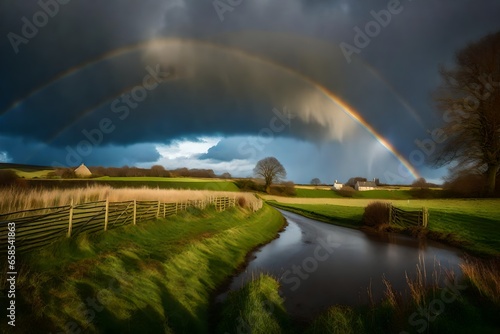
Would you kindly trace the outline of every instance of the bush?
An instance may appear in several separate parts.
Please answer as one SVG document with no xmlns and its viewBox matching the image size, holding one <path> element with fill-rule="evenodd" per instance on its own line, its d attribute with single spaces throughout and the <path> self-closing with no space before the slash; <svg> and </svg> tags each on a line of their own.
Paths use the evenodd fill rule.
<svg viewBox="0 0 500 334">
<path fill-rule="evenodd" d="M 14 186 L 20 177 L 12 170 L 0 170 L 0 187 L 7 187 Z"/>
<path fill-rule="evenodd" d="M 237 203 L 239 207 L 244 208 L 245 208 L 247 204 L 246 201 L 245 197 L 241 197 L 243 196 L 237 198 Z"/>
<path fill-rule="evenodd" d="M 444 184 L 444 189 L 449 192 L 451 196 L 458 197 L 479 197 L 483 196 L 484 192 L 485 184 L 485 180 L 484 176 L 475 174 L 462 174 L 456 176 Z"/>
<path fill-rule="evenodd" d="M 290 181 L 279 184 L 271 185 L 270 190 L 270 195 L 289 196 L 294 196 L 296 195 L 295 186 L 293 182 Z"/>
<path fill-rule="evenodd" d="M 362 219 L 363 224 L 367 226 L 374 227 L 380 227 L 385 224 L 389 224 L 389 208 L 388 204 L 381 202 L 373 202 L 368 205 L 365 209 Z"/>
<path fill-rule="evenodd" d="M 350 186 L 346 186 L 344 185 L 341 189 L 337 191 L 338 194 L 343 197 L 353 197 L 355 193 L 356 192 L 354 188 Z"/>
<path fill-rule="evenodd" d="M 265 187 L 263 183 L 261 184 L 254 181 L 250 179 L 239 179 L 234 182 L 237 187 L 242 190 L 247 191 L 252 191 L 265 192 Z"/>
</svg>

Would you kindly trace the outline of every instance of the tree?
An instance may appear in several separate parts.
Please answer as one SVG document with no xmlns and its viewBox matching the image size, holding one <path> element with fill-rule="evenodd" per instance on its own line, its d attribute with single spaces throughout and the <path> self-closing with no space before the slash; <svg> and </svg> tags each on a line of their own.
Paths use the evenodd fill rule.
<svg viewBox="0 0 500 334">
<path fill-rule="evenodd" d="M 287 174 L 285 169 L 279 161 L 274 157 L 267 157 L 257 162 L 256 166 L 253 171 L 256 176 L 260 176 L 264 178 L 266 192 L 269 193 L 270 191 L 270 187 L 273 182 L 279 182 L 283 178 L 285 178 Z"/>
<path fill-rule="evenodd" d="M 311 185 L 313 185 L 317 186 L 321 184 L 321 182 L 319 178 L 313 178 L 310 182 Z"/>
<path fill-rule="evenodd" d="M 152 177 L 165 177 L 167 174 L 168 173 L 162 165 L 153 165 L 150 172 Z"/>
<path fill-rule="evenodd" d="M 421 177 L 420 177 L 412 183 L 412 187 L 415 188 L 429 188 L 429 186 L 425 178 Z"/>
<path fill-rule="evenodd" d="M 436 92 L 436 98 L 437 107 L 446 123 L 440 130 L 439 141 L 439 147 L 434 156 L 434 162 L 437 167 L 452 164 L 451 172 L 459 174 L 465 171 L 486 176 L 486 190 L 489 195 L 493 194 L 495 190 L 496 177 L 500 167 L 500 32 L 489 35 L 459 51 L 456 56 L 456 66 L 451 69 L 441 68 L 441 75 L 444 83 Z"/>
</svg>

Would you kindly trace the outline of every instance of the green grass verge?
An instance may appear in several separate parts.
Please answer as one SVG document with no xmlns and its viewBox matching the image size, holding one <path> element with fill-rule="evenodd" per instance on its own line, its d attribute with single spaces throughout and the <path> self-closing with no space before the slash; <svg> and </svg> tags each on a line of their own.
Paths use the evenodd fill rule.
<svg viewBox="0 0 500 334">
<path fill-rule="evenodd" d="M 279 284 L 276 280 L 269 276 L 261 274 L 260 277 L 245 285 L 242 289 L 230 293 L 223 305 L 216 333 L 247 333 L 260 334 L 289 333 L 292 329 L 290 318 L 286 312 L 283 301 L 278 292 Z"/>
<path fill-rule="evenodd" d="M 325 222 L 348 227 L 358 228 L 362 225 L 361 220 L 364 210 L 362 207 L 333 205 L 313 204 L 312 205 L 306 204 L 290 204 L 280 203 L 273 201 L 268 201 L 267 203 L 275 207 L 303 215 L 307 217 Z"/>
<path fill-rule="evenodd" d="M 256 213 L 235 209 L 220 213 L 210 210 L 189 212 L 161 220 L 90 235 L 82 235 L 71 241 L 66 240 L 25 255 L 22 259 L 23 267 L 18 278 L 17 317 L 24 320 L 18 323 L 17 330 L 27 332 L 34 328 L 43 331 L 86 331 L 96 333 L 206 333 L 210 331 L 209 320 L 211 294 L 245 261 L 246 254 L 256 246 L 272 239 L 284 223 L 282 216 L 268 205 Z"/>
</svg>

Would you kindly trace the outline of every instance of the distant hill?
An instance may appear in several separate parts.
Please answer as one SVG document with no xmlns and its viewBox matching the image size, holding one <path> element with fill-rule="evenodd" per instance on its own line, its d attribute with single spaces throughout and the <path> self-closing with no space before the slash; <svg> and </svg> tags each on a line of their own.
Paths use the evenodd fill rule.
<svg viewBox="0 0 500 334">
<path fill-rule="evenodd" d="M 53 170 L 56 168 L 47 166 L 29 165 L 22 164 L 4 163 L 0 163 L 0 169 L 15 169 L 20 171 L 29 172 L 38 171 Z"/>
</svg>

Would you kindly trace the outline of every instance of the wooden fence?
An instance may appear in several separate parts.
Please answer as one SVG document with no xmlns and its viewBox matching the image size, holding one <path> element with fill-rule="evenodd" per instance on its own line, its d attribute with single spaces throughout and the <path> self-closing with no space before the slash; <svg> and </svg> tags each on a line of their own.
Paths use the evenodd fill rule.
<svg viewBox="0 0 500 334">
<path fill-rule="evenodd" d="M 29 210 L 10 213 L 0 215 L 0 252 L 7 250 L 8 238 L 8 223 L 15 223 L 15 239 L 16 251 L 26 251 L 47 245 L 58 239 L 65 237 L 72 238 L 83 232 L 90 233 L 112 229 L 122 226 L 160 218 L 165 218 L 186 210 L 190 207 L 204 209 L 209 205 L 214 205 L 217 211 L 223 211 L 236 205 L 236 199 L 228 197 L 212 197 L 207 200 L 190 200 L 186 202 L 172 203 L 165 203 L 158 201 L 138 201 L 110 202 L 109 200 L 80 204 Z"/>
<path fill-rule="evenodd" d="M 428 218 L 429 216 L 427 208 L 422 208 L 422 210 L 414 211 L 406 211 L 395 207 L 389 203 L 389 220 L 390 224 L 392 224 L 404 227 L 409 226 L 407 225 L 414 226 L 418 226 L 427 227 L 428 223 Z"/>
</svg>

